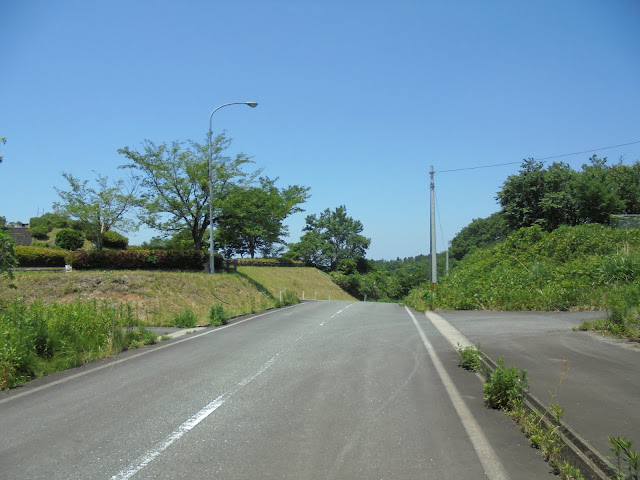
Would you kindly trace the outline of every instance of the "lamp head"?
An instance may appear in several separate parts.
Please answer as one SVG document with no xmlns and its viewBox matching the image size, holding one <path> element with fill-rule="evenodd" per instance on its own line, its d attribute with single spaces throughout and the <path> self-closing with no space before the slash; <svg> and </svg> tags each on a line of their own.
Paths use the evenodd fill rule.
<svg viewBox="0 0 640 480">
<path fill-rule="evenodd" d="M 259 104 L 256 102 L 245 102 L 245 104 L 253 108 L 254 108 Z"/>
</svg>

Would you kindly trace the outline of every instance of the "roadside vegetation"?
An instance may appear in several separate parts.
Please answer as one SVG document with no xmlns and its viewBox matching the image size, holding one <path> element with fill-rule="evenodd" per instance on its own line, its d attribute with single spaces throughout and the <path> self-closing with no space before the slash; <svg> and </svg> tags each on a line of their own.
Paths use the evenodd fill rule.
<svg viewBox="0 0 640 480">
<path fill-rule="evenodd" d="M 474 309 L 495 310 L 607 310 L 608 316 L 599 321 L 585 324 L 580 329 L 597 330 L 614 336 L 640 340 L 640 229 L 619 229 L 596 224 L 588 224 L 571 227 L 566 226 L 547 232 L 537 225 L 523 228 L 511 234 L 503 241 L 491 247 L 474 250 L 466 255 L 452 272 L 440 280 L 435 294 L 425 286 L 412 290 L 406 298 L 406 303 L 420 310 L 432 308 L 470 310 Z"/>
<path fill-rule="evenodd" d="M 0 278 L 0 389 L 10 388 L 32 379 L 157 341 L 157 336 L 146 328 L 153 326 L 174 326 L 189 328 L 199 325 L 223 325 L 233 317 L 297 303 L 303 290 L 311 295 L 317 292 L 317 299 L 349 300 L 353 299 L 316 269 L 301 267 L 239 267 L 240 272 L 211 275 L 201 273 L 137 271 L 14 272 L 11 280 Z"/>
<path fill-rule="evenodd" d="M 517 424 L 528 439 L 531 446 L 539 450 L 557 475 L 563 480 L 585 480 L 583 473 L 573 463 L 573 457 L 562 452 L 564 445 L 561 435 L 564 410 L 555 400 L 562 384 L 568 373 L 568 365 L 566 361 L 555 392 L 550 392 L 551 396 L 548 404 L 539 411 L 526 401 L 529 382 L 525 371 L 514 366 L 506 367 L 502 358 L 498 358 L 497 363 L 492 367 L 490 361 L 484 356 L 479 347 L 468 346 L 464 347 L 458 345 L 458 363 L 460 367 L 473 372 L 479 372 L 484 379 L 483 387 L 484 401 L 487 407 L 504 411 Z M 640 451 L 634 450 L 632 441 L 627 437 L 618 437 L 608 436 L 609 444 L 613 456 L 608 457 L 612 462 L 607 473 L 617 480 L 637 480 L 640 475 Z"/>
<path fill-rule="evenodd" d="M 90 361 L 109 356 L 127 349 L 156 342 L 157 336 L 139 325 L 133 309 L 127 305 L 110 306 L 106 303 L 76 301 L 68 304 L 53 303 L 48 305 L 37 302 L 28 304 L 21 300 L 0 303 L 0 331 L 2 335 L 0 342 L 0 389 L 8 389 L 31 379 L 84 364 Z"/>
</svg>

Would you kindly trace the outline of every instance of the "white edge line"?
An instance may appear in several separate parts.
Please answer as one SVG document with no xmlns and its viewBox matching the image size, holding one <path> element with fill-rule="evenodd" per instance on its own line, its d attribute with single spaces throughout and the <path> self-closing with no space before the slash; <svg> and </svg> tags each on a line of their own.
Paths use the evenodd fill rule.
<svg viewBox="0 0 640 480">
<path fill-rule="evenodd" d="M 441 379 L 465 430 L 475 450 L 489 480 L 508 480 L 508 476 L 494 450 L 489 443 L 486 437 L 463 400 L 451 378 L 445 369 L 428 339 L 424 331 L 409 308 L 404 307 L 409 314 L 435 367 L 437 372 Z"/>
</svg>

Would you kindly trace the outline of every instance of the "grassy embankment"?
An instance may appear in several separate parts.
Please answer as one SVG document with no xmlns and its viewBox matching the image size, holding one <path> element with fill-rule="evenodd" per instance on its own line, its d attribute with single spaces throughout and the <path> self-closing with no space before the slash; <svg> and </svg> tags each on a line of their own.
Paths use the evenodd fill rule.
<svg viewBox="0 0 640 480">
<path fill-rule="evenodd" d="M 7 279 L 0 280 L 0 389 L 12 387 L 31 379 L 76 366 L 154 341 L 156 336 L 144 328 L 150 326 L 172 326 L 188 319 L 194 324 L 209 324 L 213 306 L 218 314 L 223 311 L 225 316 L 236 316 L 265 310 L 280 305 L 280 290 L 284 293 L 283 303 L 290 303 L 301 297 L 303 291 L 317 293 L 317 300 L 354 300 L 319 272 L 312 268 L 240 267 L 237 275 L 223 273 L 212 276 L 198 273 L 127 271 L 98 272 L 94 271 L 56 272 L 17 272 L 12 283 L 18 288 L 10 288 Z"/>
<path fill-rule="evenodd" d="M 441 278 L 434 295 L 426 286 L 412 290 L 405 302 L 420 311 L 432 308 L 440 309 L 531 310 L 608 310 L 608 318 L 594 324 L 584 324 L 583 329 L 596 329 L 617 336 L 640 340 L 640 229 L 614 229 L 594 224 L 575 227 L 562 227 L 552 232 L 546 232 L 537 227 L 525 228 L 513 233 L 504 241 L 492 247 L 469 252 L 448 276 Z"/>
</svg>

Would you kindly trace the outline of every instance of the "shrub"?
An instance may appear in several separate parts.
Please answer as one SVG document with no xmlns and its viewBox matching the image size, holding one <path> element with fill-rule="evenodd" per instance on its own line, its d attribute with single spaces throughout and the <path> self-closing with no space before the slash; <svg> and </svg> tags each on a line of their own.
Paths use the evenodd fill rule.
<svg viewBox="0 0 640 480">
<path fill-rule="evenodd" d="M 103 246 L 108 248 L 121 249 L 126 249 L 128 245 L 128 239 L 124 236 L 114 231 L 108 231 L 103 234 Z"/>
<path fill-rule="evenodd" d="M 31 227 L 30 226 L 29 231 L 34 238 L 41 240 L 46 240 L 48 235 L 48 234 L 51 230 L 48 226 L 44 225 L 40 226 Z"/>
<path fill-rule="evenodd" d="M 221 304 L 211 306 L 210 316 L 209 316 L 212 326 L 216 326 L 223 325 L 227 324 L 229 319 L 229 315 Z"/>
<path fill-rule="evenodd" d="M 179 314 L 174 317 L 174 322 L 173 322 L 176 327 L 183 328 L 193 328 L 197 323 L 197 318 L 193 311 L 189 309 L 185 309 L 182 313 Z"/>
<path fill-rule="evenodd" d="M 65 267 L 65 256 L 67 252 L 50 248 L 46 248 L 26 246 L 15 246 L 15 252 L 16 258 L 20 267 Z"/>
<path fill-rule="evenodd" d="M 496 409 L 503 409 L 508 410 L 512 408 L 515 403 L 522 400 L 524 393 L 528 387 L 528 380 L 526 376 L 526 371 L 513 367 L 505 368 L 503 359 L 500 357 L 497 362 L 497 366 L 494 371 L 489 374 L 483 388 L 485 401 L 488 407 Z"/>
<path fill-rule="evenodd" d="M 475 372 L 479 371 L 482 367 L 482 363 L 479 350 L 472 346 L 460 347 L 462 346 L 458 345 L 458 350 L 459 366 L 468 370 Z"/>
<path fill-rule="evenodd" d="M 85 237 L 83 233 L 79 231 L 71 229 L 63 229 L 58 231 L 55 238 L 55 244 L 63 249 L 72 251 L 80 249 L 84 244 Z"/>
</svg>

